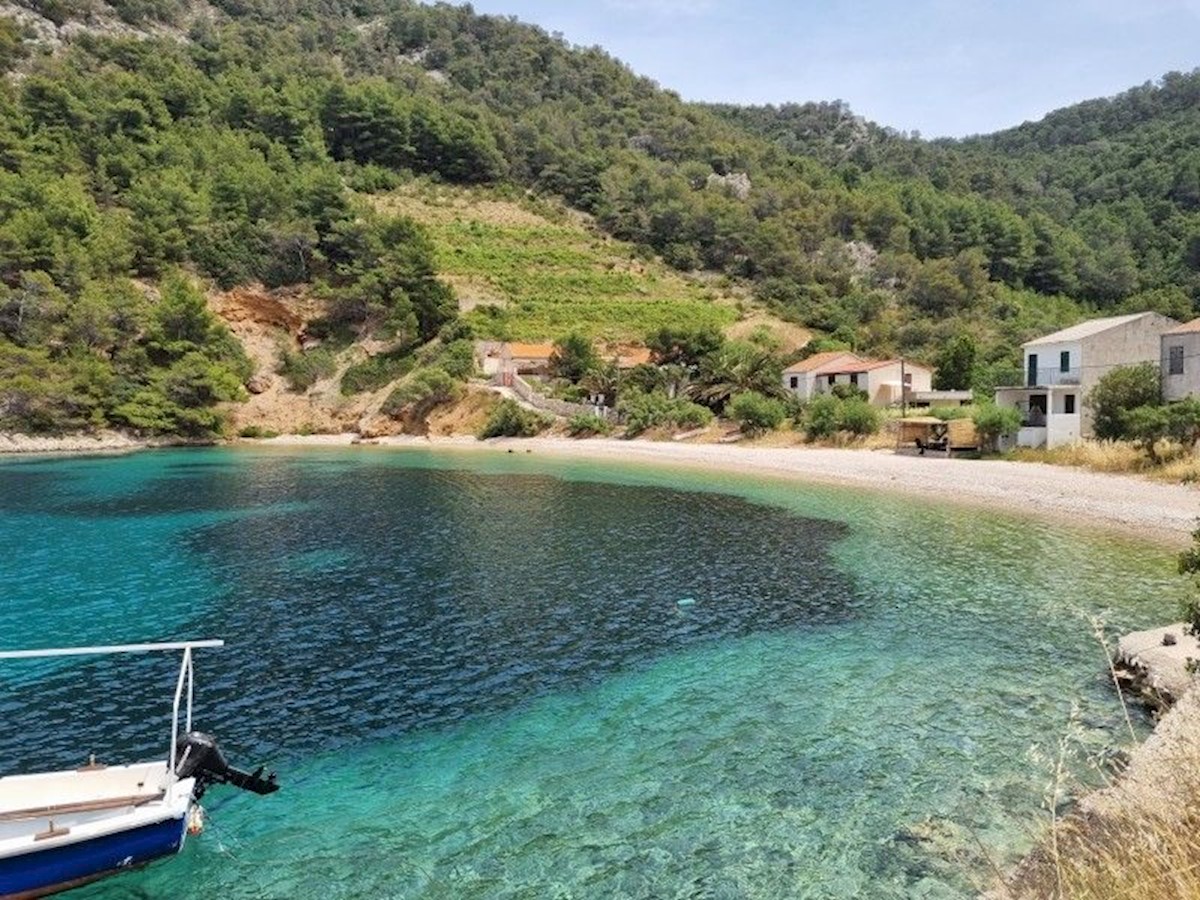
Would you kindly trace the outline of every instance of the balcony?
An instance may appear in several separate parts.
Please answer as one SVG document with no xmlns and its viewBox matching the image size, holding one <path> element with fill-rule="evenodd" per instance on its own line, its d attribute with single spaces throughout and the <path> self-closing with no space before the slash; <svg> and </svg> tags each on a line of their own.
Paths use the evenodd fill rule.
<svg viewBox="0 0 1200 900">
<path fill-rule="evenodd" d="M 1026 369 L 1027 386 L 1076 385 L 1080 384 L 1081 376 L 1081 370 L 1078 366 L 1064 370 L 1057 366 L 1051 366 L 1032 370 Z M 1035 380 L 1028 380 L 1031 374 L 1035 376 Z"/>
</svg>

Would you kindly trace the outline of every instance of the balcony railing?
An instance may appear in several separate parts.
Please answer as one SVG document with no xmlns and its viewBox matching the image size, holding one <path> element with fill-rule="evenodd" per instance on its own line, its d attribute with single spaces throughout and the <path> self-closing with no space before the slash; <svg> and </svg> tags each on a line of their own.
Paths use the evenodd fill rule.
<svg viewBox="0 0 1200 900">
<path fill-rule="evenodd" d="M 1081 374 L 1081 368 L 1074 367 L 1064 371 L 1058 366 L 1039 368 L 1032 371 L 1026 369 L 1027 386 L 1076 385 L 1080 384 Z M 1031 374 L 1035 376 L 1032 380 L 1028 379 Z"/>
</svg>

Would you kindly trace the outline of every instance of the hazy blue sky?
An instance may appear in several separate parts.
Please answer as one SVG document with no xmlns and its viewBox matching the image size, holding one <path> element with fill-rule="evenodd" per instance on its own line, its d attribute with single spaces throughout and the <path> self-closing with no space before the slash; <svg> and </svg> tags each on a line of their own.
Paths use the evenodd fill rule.
<svg viewBox="0 0 1200 900">
<path fill-rule="evenodd" d="M 1173 70 L 1190 70 L 1200 65 L 1200 0 L 811 0 L 791 3 L 784 0 L 579 0 L 474 0 L 476 11 L 511 15 L 561 33 L 574 44 L 598 44 L 642 73 L 690 99 L 752 103 L 843 99 L 857 112 L 882 124 L 933 136 L 959 136 L 1011 126 L 1079 100 L 1110 95 Z"/>
</svg>

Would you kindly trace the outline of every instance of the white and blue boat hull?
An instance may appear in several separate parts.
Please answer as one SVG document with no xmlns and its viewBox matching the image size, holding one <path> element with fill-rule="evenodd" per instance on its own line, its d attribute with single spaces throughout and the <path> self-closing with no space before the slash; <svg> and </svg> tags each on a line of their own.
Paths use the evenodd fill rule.
<svg viewBox="0 0 1200 900">
<path fill-rule="evenodd" d="M 183 846 L 186 832 L 186 817 L 167 819 L 71 843 L 30 852 L 0 860 L 0 900 L 28 900 L 68 890 L 178 853 Z"/>
<path fill-rule="evenodd" d="M 91 766 L 79 770 L 0 778 L 0 900 L 28 900 L 68 890 L 178 853 L 182 849 L 193 804 L 194 779 L 174 779 L 164 761 L 111 767 Z"/>
</svg>

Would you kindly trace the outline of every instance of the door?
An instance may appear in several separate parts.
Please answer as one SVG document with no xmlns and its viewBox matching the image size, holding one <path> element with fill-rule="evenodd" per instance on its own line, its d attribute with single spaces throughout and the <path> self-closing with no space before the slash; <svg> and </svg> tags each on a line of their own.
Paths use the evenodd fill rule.
<svg viewBox="0 0 1200 900">
<path fill-rule="evenodd" d="M 1038 382 L 1037 376 L 1038 368 L 1038 354 L 1028 354 L 1027 361 L 1027 386 L 1035 386 Z"/>
</svg>

